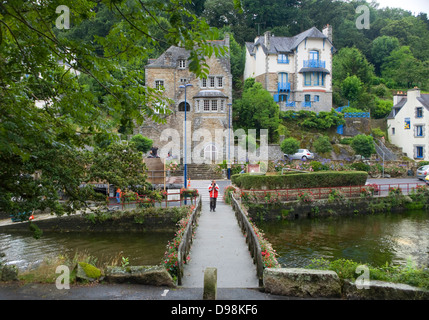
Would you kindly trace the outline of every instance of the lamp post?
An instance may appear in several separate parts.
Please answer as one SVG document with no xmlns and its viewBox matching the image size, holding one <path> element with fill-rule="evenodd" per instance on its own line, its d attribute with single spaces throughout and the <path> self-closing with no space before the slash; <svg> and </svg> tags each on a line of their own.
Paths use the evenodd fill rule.
<svg viewBox="0 0 429 320">
<path fill-rule="evenodd" d="M 231 168 L 230 151 L 230 140 L 231 122 L 231 113 L 232 103 L 228 103 L 228 161 L 227 174 L 227 178 L 230 179 L 231 179 Z"/>
<path fill-rule="evenodd" d="M 184 129 L 184 175 L 184 187 L 186 190 L 187 186 L 187 138 L 186 134 L 187 128 L 186 129 L 187 113 L 187 87 L 190 87 L 194 85 L 190 84 L 187 84 L 185 85 L 180 85 L 179 88 L 184 89 L 185 93 L 185 108 L 184 106 L 185 113 L 185 117 L 184 122 L 185 120 Z M 186 205 L 186 201 L 185 199 L 185 203 Z"/>
</svg>

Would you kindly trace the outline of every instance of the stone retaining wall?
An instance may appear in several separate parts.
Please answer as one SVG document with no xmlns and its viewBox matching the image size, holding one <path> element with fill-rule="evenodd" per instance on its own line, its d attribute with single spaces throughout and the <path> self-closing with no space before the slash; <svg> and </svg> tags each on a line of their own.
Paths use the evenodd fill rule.
<svg viewBox="0 0 429 320">
<path fill-rule="evenodd" d="M 266 292 L 273 294 L 292 297 L 309 298 L 331 298 L 353 300 L 429 300 L 429 291 L 403 284 L 398 284 L 372 280 L 366 285 L 361 287 L 350 281 L 340 281 L 339 277 L 334 271 L 326 270 L 321 270 L 290 268 L 269 268 L 264 270 L 264 287 Z"/>
</svg>

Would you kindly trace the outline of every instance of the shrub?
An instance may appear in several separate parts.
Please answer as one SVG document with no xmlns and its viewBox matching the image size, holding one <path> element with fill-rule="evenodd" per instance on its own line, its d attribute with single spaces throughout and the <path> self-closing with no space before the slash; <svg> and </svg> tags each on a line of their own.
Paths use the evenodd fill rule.
<svg viewBox="0 0 429 320">
<path fill-rule="evenodd" d="M 313 147 L 314 147 L 316 152 L 319 153 L 327 153 L 331 151 L 332 150 L 332 146 L 327 136 L 322 136 L 324 137 L 320 137 L 314 142 Z"/>
<path fill-rule="evenodd" d="M 300 146 L 299 142 L 294 138 L 288 138 L 283 140 L 280 147 L 281 147 L 282 152 L 283 152 L 286 154 L 293 154 L 297 152 Z"/>
<path fill-rule="evenodd" d="M 370 165 L 366 164 L 362 162 L 356 162 L 351 165 L 353 169 L 357 170 L 358 171 L 362 171 L 369 172 L 371 168 Z"/>
<path fill-rule="evenodd" d="M 321 187 L 357 186 L 365 185 L 366 180 L 368 176 L 367 172 L 355 171 L 320 171 L 322 172 L 298 173 L 292 173 L 285 175 L 275 175 L 271 176 L 247 174 L 234 175 L 231 180 L 233 184 L 242 189 L 261 189 L 266 188 L 271 190 L 276 189 L 314 188 Z"/>
<path fill-rule="evenodd" d="M 362 134 L 355 136 L 352 141 L 351 146 L 356 153 L 356 154 L 360 155 L 364 157 L 370 157 L 372 153 L 376 153 L 375 147 L 374 146 L 373 137 Z"/>
</svg>

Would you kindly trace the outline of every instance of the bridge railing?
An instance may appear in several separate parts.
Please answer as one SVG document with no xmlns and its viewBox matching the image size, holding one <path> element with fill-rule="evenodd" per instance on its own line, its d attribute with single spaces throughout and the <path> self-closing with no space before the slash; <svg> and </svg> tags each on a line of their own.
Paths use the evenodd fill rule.
<svg viewBox="0 0 429 320">
<path fill-rule="evenodd" d="M 262 259 L 262 253 L 260 244 L 255 232 L 247 217 L 241 208 L 239 202 L 235 199 L 233 195 L 231 195 L 231 201 L 238 223 L 242 230 L 246 235 L 246 241 L 248 245 L 249 250 L 253 258 L 253 260 L 256 265 L 257 272 L 257 276 L 259 280 L 259 285 L 262 286 L 263 284 L 263 275 L 264 265 Z"/>
<path fill-rule="evenodd" d="M 193 238 L 192 239 L 194 229 L 196 228 L 197 223 L 197 219 L 201 211 L 201 195 L 199 195 L 196 201 L 195 207 L 188 222 L 181 241 L 178 248 L 177 260 L 178 264 L 178 270 L 177 279 L 178 285 L 182 285 L 182 281 L 184 266 L 186 259 L 189 254 Z"/>
</svg>

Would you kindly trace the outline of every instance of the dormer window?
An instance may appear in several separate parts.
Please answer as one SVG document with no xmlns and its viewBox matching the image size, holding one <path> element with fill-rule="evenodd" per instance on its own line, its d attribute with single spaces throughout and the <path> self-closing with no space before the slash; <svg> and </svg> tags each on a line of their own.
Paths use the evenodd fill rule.
<svg viewBox="0 0 429 320">
<path fill-rule="evenodd" d="M 186 60 L 184 59 L 179 59 L 178 61 L 178 65 L 179 69 L 185 69 L 186 67 Z"/>
</svg>

